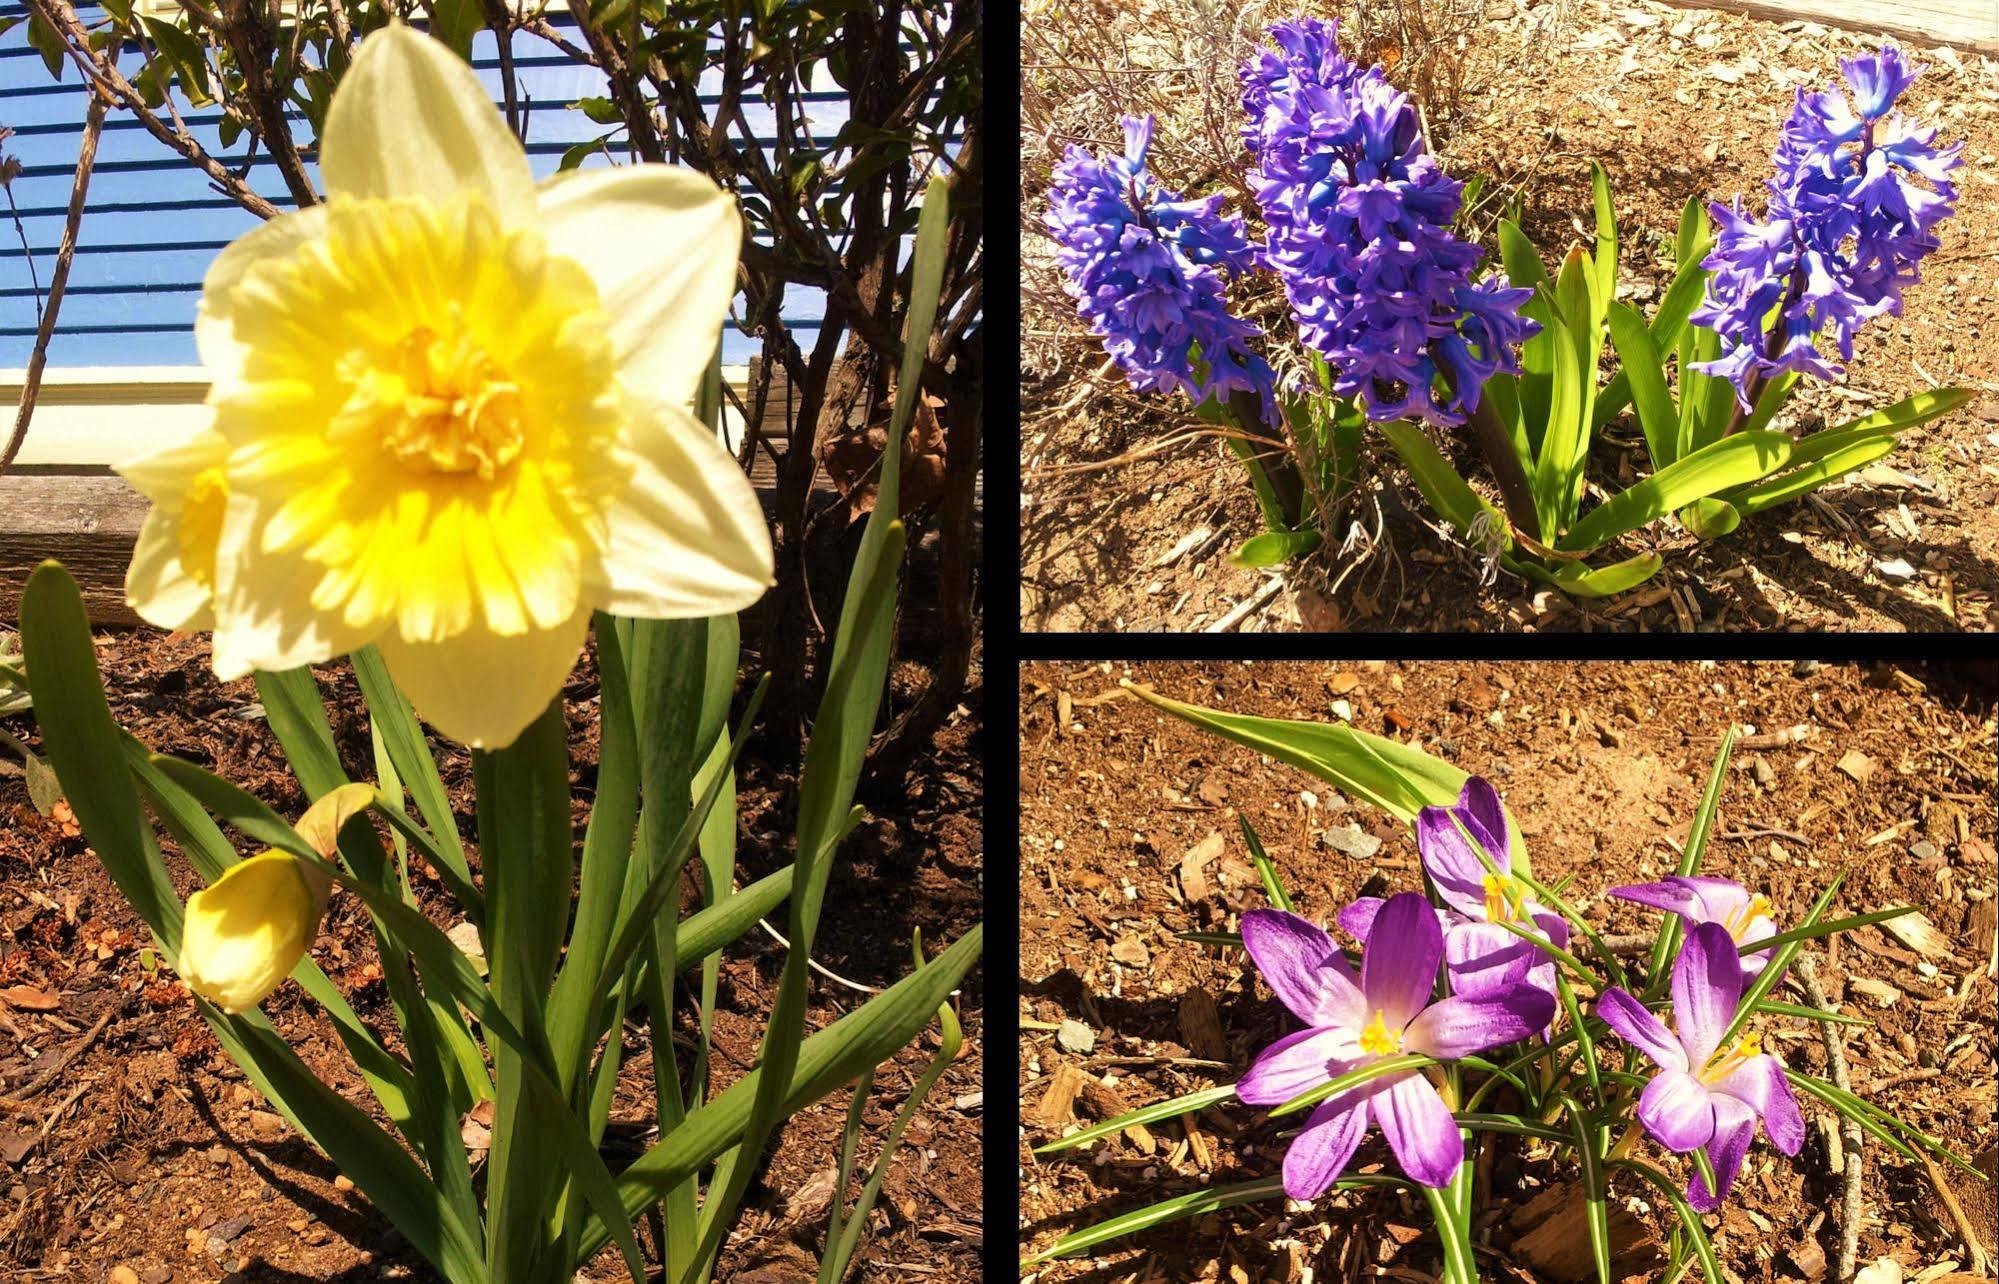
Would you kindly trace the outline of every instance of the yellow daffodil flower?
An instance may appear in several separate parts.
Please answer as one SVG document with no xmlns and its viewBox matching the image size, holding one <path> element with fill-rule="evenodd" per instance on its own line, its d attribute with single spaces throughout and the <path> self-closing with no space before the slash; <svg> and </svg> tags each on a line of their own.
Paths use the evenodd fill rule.
<svg viewBox="0 0 1999 1284">
<path fill-rule="evenodd" d="M 229 867 L 216 882 L 190 896 L 186 904 L 178 972 L 191 991 L 229 1013 L 239 1013 L 257 1005 L 290 975 L 314 940 L 332 888 L 325 874 L 284 851 L 268 849 Z M 376 791 L 367 784 L 350 784 L 326 793 L 294 825 L 311 849 L 330 862 L 337 850 L 339 833 L 348 820 L 372 803 Z"/>
<path fill-rule="evenodd" d="M 217 881 L 187 899 L 178 972 L 191 991 L 229 1013 L 239 1013 L 257 1005 L 290 975 L 315 938 L 330 888 L 324 877 L 289 854 L 268 849 L 231 866 Z"/>
<path fill-rule="evenodd" d="M 398 23 L 366 39 L 331 103 L 319 147 L 327 203 L 275 218 L 226 248 L 206 275 L 196 327 L 223 465 L 161 455 L 121 470 L 160 504 L 135 554 L 127 595 L 145 619 L 202 628 L 209 618 L 188 605 L 198 588 L 211 590 L 216 672 L 225 679 L 323 661 L 373 642 L 420 712 L 444 735 L 482 748 L 508 745 L 559 693 L 595 609 L 637 618 L 693 618 L 740 610 L 771 581 L 772 551 L 761 507 L 736 461 L 689 412 L 732 296 L 742 227 L 732 197 L 706 178 L 675 166 L 637 165 L 564 173 L 536 186 L 521 148 L 469 68 L 444 46 Z"/>
</svg>

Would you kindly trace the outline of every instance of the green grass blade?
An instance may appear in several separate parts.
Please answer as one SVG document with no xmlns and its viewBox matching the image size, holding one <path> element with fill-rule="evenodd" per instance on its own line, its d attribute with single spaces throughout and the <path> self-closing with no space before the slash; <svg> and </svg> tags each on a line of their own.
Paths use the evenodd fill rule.
<svg viewBox="0 0 1999 1284">
<path fill-rule="evenodd" d="M 1689 877 L 1699 873 L 1718 809 L 1727 769 L 1736 740 L 1736 729 L 1732 722 L 1723 734 L 1676 870 L 1680 877 Z M 1648 961 L 1647 982 L 1641 998 L 1649 1002 L 1662 996 L 1670 979 L 1667 964 L 1676 955 L 1682 931 L 1681 916 L 1667 913 L 1663 918 Z"/>
<path fill-rule="evenodd" d="M 1040 1253 L 1022 1260 L 1020 1268 L 1024 1274 L 1043 1262 L 1080 1253 L 1099 1244 L 1171 1222 L 1263 1200 L 1285 1198 L 1281 1176 L 1249 1182 L 1203 1189 L 1150 1204 L 1063 1237 Z M 1346 1181 L 1339 1181 L 1334 1186 L 1346 1188 Z"/>
<path fill-rule="evenodd" d="M 1292 908 L 1292 903 L 1279 878 L 1275 864 L 1268 855 L 1258 835 L 1245 815 L 1239 813 L 1238 818 L 1240 829 L 1271 904 L 1277 909 L 1289 912 Z"/>
<path fill-rule="evenodd" d="M 1193 1113 L 1236 1098 L 1235 1086 L 1231 1084 L 1205 1089 L 1140 1108 L 1034 1148 L 1034 1154 L 1052 1154 L 1076 1148 L 1118 1133 L 1129 1127 L 1143 1126 Z"/>
<path fill-rule="evenodd" d="M 1610 1161 L 1611 1167 L 1632 1171 L 1658 1189 L 1674 1210 L 1699 1259 L 1707 1284 L 1726 1284 L 1728 1277 L 1723 1274 L 1699 1214 L 1694 1211 L 1679 1188 L 1660 1170 L 1642 1161 L 1619 1159 Z"/>
</svg>

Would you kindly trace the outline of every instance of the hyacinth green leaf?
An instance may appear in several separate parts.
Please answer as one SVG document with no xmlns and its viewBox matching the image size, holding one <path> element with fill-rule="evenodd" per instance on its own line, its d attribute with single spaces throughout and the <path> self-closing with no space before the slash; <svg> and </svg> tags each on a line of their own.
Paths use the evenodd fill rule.
<svg viewBox="0 0 1999 1284">
<path fill-rule="evenodd" d="M 1756 430 L 1766 428 L 1781 410 L 1799 380 L 1798 372 L 1784 369 L 1766 382 L 1759 395 L 1755 406 L 1742 425 L 1743 430 Z"/>
<path fill-rule="evenodd" d="M 1323 542 L 1323 535 L 1315 529 L 1300 530 L 1268 530 L 1248 540 L 1229 556 L 1230 563 L 1247 568 L 1264 568 L 1280 566 L 1317 549 Z"/>
<path fill-rule="evenodd" d="M 1948 387 L 1922 392 L 1826 431 L 1832 433 L 1891 426 L 1899 429 L 1916 426 L 1951 412 L 1965 404 L 1973 394 L 1974 389 L 1963 387 Z"/>
<path fill-rule="evenodd" d="M 1209 1088 L 1139 1108 L 1034 1148 L 1034 1154 L 1051 1154 L 1080 1147 L 1121 1132 L 1127 1128 L 1147 1125 L 1187 1115 L 1235 1099 L 1236 1087 L 1232 1084 Z"/>
<path fill-rule="evenodd" d="M 1381 808 L 1408 824 L 1425 805 L 1451 806 L 1457 803 L 1468 773 L 1417 748 L 1340 724 L 1272 719 L 1231 713 L 1173 700 L 1143 686 L 1127 687 L 1140 698 L 1177 718 L 1297 767 L 1335 786 L 1348 796 Z M 1527 843 L 1509 813 L 1509 838 L 1517 861 L 1523 858 Z"/>
<path fill-rule="evenodd" d="M 1705 294 L 1707 275 L 1699 260 L 1707 253 L 1712 241 L 1703 241 L 1696 247 L 1694 260 L 1679 268 L 1648 326 L 1648 334 L 1663 363 L 1666 354 L 1674 352 L 1686 320 Z M 1631 388 L 1628 373 L 1620 367 L 1599 395 L 1592 415 L 1593 425 L 1599 429 L 1631 402 Z M 1672 460 L 1664 459 L 1654 461 L 1658 467 Z"/>
<path fill-rule="evenodd" d="M 1710 240 L 1708 214 L 1698 195 L 1689 198 L 1683 207 L 1676 236 L 1676 264 L 1683 269 L 1690 263 L 1698 261 L 1705 251 L 1698 248 Z"/>
<path fill-rule="evenodd" d="M 1813 460 L 1760 483 L 1742 489 L 1729 496 L 1730 502 L 1747 514 L 1756 514 L 1819 489 L 1888 455 L 1896 446 L 1895 431 L 1864 431 L 1853 438 L 1837 444 L 1835 449 L 1820 452 Z"/>
<path fill-rule="evenodd" d="M 1497 228 L 1502 261 L 1512 286 L 1536 291 L 1521 309 L 1522 314 L 1540 324 L 1541 330 L 1523 342 L 1517 401 L 1525 438 L 1530 451 L 1538 453 L 1548 416 L 1557 341 L 1549 326 L 1554 317 L 1553 294 L 1554 287 L 1533 244 L 1512 220 L 1502 220 Z"/>
<path fill-rule="evenodd" d="M 1791 457 L 1791 439 L 1781 432 L 1740 432 L 1683 458 L 1612 497 L 1579 522 L 1559 541 L 1558 547 L 1568 551 L 1588 551 L 1704 497 L 1769 475 Z"/>
<path fill-rule="evenodd" d="M 1477 494 L 1449 463 L 1423 430 L 1415 424 L 1397 420 L 1376 425 L 1394 449 L 1432 509 L 1462 534 L 1468 535 L 1481 526 L 1497 532 L 1507 532 L 1507 524 L 1496 508 Z"/>
<path fill-rule="evenodd" d="M 1591 166 L 1594 210 L 1596 225 L 1596 249 L 1593 264 L 1597 320 L 1601 321 L 1613 301 L 1618 273 L 1619 240 L 1612 197 L 1606 172 L 1600 164 L 1593 161 Z"/>
<path fill-rule="evenodd" d="M 1553 369 L 1545 422 L 1531 479 L 1544 537 L 1566 527 L 1569 515 L 1568 496 L 1572 493 L 1580 462 L 1576 418 L 1579 405 L 1577 347 L 1566 323 L 1550 320 L 1545 331 L 1554 335 Z"/>
<path fill-rule="evenodd" d="M 1614 303 L 1608 313 L 1608 326 L 1647 445 L 1656 471 L 1677 461 L 1677 412 L 1664 378 L 1664 360 L 1650 332 L 1635 310 L 1622 303 Z"/>
<path fill-rule="evenodd" d="M 1604 567 L 1590 568 L 1579 562 L 1565 563 L 1553 572 L 1533 561 L 1502 558 L 1502 564 L 1525 577 L 1557 588 L 1575 597 L 1591 599 L 1611 597 L 1630 590 L 1653 576 L 1663 565 L 1663 559 L 1656 553 L 1645 553 Z"/>
<path fill-rule="evenodd" d="M 1709 541 L 1723 537 L 1737 529 L 1742 519 L 1742 511 L 1728 501 L 1714 497 L 1705 497 L 1680 509 L 1675 516 L 1682 526 L 1698 539 Z"/>
</svg>

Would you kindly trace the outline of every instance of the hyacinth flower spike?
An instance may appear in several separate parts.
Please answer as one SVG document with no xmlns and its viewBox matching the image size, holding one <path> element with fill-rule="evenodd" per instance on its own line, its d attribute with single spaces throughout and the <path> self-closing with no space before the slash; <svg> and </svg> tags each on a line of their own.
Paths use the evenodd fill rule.
<svg viewBox="0 0 1999 1284">
<path fill-rule="evenodd" d="M 1415 1053 L 1446 1061 L 1518 1041 L 1549 1024 L 1554 1000 L 1522 983 L 1477 998 L 1457 996 L 1433 1002 L 1433 987 L 1445 944 L 1434 909 L 1420 893 L 1405 893 L 1387 900 L 1377 916 L 1357 976 L 1328 934 L 1295 913 L 1257 909 L 1243 916 L 1242 933 L 1246 950 L 1275 995 L 1308 1027 L 1266 1048 L 1237 1086 L 1238 1098 L 1253 1105 L 1279 1105 L 1328 1080 L 1388 1057 Z M 1287 1197 L 1309 1201 L 1324 1192 L 1343 1173 L 1371 1121 L 1379 1127 L 1405 1175 L 1433 1189 L 1448 1185 L 1463 1162 L 1463 1140 L 1450 1108 L 1420 1070 L 1389 1073 L 1319 1103 L 1286 1153 L 1282 1174 Z"/>
<path fill-rule="evenodd" d="M 1721 925 L 1739 948 L 1777 935 L 1769 899 L 1732 880 L 1709 877 L 1671 875 L 1653 883 L 1619 886 L 1608 890 L 1609 896 L 1681 915 L 1689 926 L 1703 922 Z M 1762 951 L 1742 959 L 1752 982 L 1772 960 L 1772 951 Z"/>
<path fill-rule="evenodd" d="M 1454 994 L 1477 997 L 1523 982 L 1556 998 L 1556 960 L 1534 943 L 1500 925 L 1507 924 L 1542 934 L 1558 949 L 1566 949 L 1571 936 L 1568 921 L 1534 901 L 1522 883 L 1511 877 L 1512 855 L 1505 812 L 1497 792 L 1489 782 L 1475 775 L 1466 781 L 1457 805 L 1423 807 L 1415 821 L 1422 868 L 1447 908 L 1439 912 L 1444 929 L 1447 974 Z M 1340 912 L 1340 926 L 1358 938 L 1367 939 L 1383 901 L 1361 897 Z"/>
<path fill-rule="evenodd" d="M 1895 102 L 1921 72 L 1893 47 L 1841 63 L 1848 91 L 1799 92 L 1775 150 L 1768 208 L 1762 220 L 1743 214 L 1739 197 L 1734 206 L 1712 205 L 1717 239 L 1703 265 L 1712 273 L 1706 298 L 1689 320 L 1714 330 L 1722 340 L 1721 356 L 1695 367 L 1735 384 L 1738 408 L 1726 431 L 1733 432 L 1747 420 L 1769 378 L 1785 370 L 1835 380 L 1841 368 L 1817 350 L 1817 336 L 1829 330 L 1843 359 L 1852 359 L 1854 333 L 1870 317 L 1900 313 L 1902 290 L 1918 281 L 1918 263 L 1939 246 L 1936 227 L 1953 212 L 1957 192 L 1947 176 L 1960 164 L 1958 145 L 1937 147 L 1934 128 L 1915 125 L 1894 110 Z M 1766 333 L 1765 322 L 1774 310 L 1778 317 Z"/>
<path fill-rule="evenodd" d="M 1698 1169 L 1690 1180 L 1686 1197 L 1695 1210 L 1712 1213 L 1728 1195 L 1746 1155 L 1760 1117 L 1771 1142 L 1786 1156 L 1796 1156 L 1804 1140 L 1804 1123 L 1780 1061 L 1762 1050 L 1758 1035 L 1749 1031 L 1729 1050 L 1718 1046 L 1736 1014 L 1746 981 L 1734 940 L 1722 925 L 1708 921 L 1692 926 L 1672 974 L 1672 1006 L 1675 1028 L 1671 1032 L 1638 1000 L 1619 988 L 1604 992 L 1596 1014 L 1626 1041 L 1660 1066 L 1641 1094 L 1636 1115 L 1646 1132 L 1672 1152 L 1683 1153 L 1705 1149 L 1719 1188 L 1711 1192 Z"/>
</svg>

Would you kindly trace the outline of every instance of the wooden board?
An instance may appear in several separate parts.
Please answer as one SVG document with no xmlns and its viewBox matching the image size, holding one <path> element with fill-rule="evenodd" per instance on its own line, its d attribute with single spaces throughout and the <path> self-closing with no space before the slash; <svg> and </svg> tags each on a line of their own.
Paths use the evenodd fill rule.
<svg viewBox="0 0 1999 1284">
<path fill-rule="evenodd" d="M 1859 32 L 1887 34 L 1912 43 L 1932 45 L 1941 44 L 1985 54 L 1999 55 L 1999 4 L 1991 0 L 1835 0 L 1691 0 L 1663 0 L 1666 4 L 1685 9 L 1715 9 L 1773 21 L 1805 21 Z"/>
</svg>

